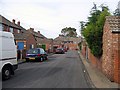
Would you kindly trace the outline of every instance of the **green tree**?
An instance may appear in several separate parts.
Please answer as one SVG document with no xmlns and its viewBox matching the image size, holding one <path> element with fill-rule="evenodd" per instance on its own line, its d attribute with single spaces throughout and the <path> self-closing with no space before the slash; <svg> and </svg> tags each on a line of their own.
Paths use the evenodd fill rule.
<svg viewBox="0 0 120 90">
<path fill-rule="evenodd" d="M 67 27 L 65 29 L 64 27 L 61 31 L 62 35 L 72 37 L 77 37 L 77 33 L 75 28 Z"/>
<path fill-rule="evenodd" d="M 93 7 L 92 10 L 94 10 L 90 12 L 90 17 L 88 17 L 88 21 L 85 28 L 84 29 L 82 33 L 86 40 L 90 49 L 91 49 L 91 53 L 92 52 L 94 56 L 99 57 L 102 55 L 102 43 L 103 29 L 106 16 L 109 16 L 110 15 L 109 10 L 107 6 L 101 5 L 102 10 L 98 10 L 96 6 L 97 5 L 94 5 L 95 9 Z"/>
<path fill-rule="evenodd" d="M 81 35 L 85 27 L 86 22 L 82 21 L 80 21 L 80 29 Z"/>
</svg>

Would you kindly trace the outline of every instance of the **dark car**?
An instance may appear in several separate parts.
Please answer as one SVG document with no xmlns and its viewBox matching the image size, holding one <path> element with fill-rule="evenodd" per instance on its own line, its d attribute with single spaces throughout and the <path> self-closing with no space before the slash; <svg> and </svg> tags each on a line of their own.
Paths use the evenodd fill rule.
<svg viewBox="0 0 120 90">
<path fill-rule="evenodd" d="M 56 54 L 64 54 L 65 52 L 63 48 L 57 48 L 55 51 Z"/>
<path fill-rule="evenodd" d="M 26 54 L 26 61 L 41 61 L 49 59 L 46 57 L 48 56 L 46 52 L 45 53 L 44 49 L 40 48 L 35 48 L 37 49 L 29 49 Z"/>
<path fill-rule="evenodd" d="M 64 51 L 67 52 L 67 48 L 64 48 Z"/>
</svg>

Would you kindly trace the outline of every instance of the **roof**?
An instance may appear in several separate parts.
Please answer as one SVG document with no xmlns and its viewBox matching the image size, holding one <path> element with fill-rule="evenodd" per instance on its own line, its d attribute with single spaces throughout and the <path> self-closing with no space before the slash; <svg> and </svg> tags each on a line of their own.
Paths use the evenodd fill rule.
<svg viewBox="0 0 120 90">
<path fill-rule="evenodd" d="M 15 24 L 14 24 L 4 17 L 0 15 L 0 23 L 7 25 L 11 27 L 17 28 L 18 29 L 22 29 L 20 27 Z"/>
<path fill-rule="evenodd" d="M 31 33 L 28 32 L 30 31 L 24 31 L 24 33 L 20 33 L 14 34 L 15 39 L 20 40 L 24 40 L 28 38 L 28 37 Z"/>
<path fill-rule="evenodd" d="M 45 36 L 37 32 L 35 32 L 33 28 L 31 28 L 27 30 L 34 35 L 36 37 L 44 39 L 45 37 L 47 39 Z"/>
<path fill-rule="evenodd" d="M 119 32 L 120 34 L 120 16 L 107 16 L 106 19 L 106 23 L 107 21 L 110 26 L 111 33 L 112 32 Z"/>
<path fill-rule="evenodd" d="M 54 39 L 55 42 L 59 42 L 68 41 L 72 41 L 78 43 L 82 40 L 81 39 L 80 37 L 69 37 L 61 36 L 61 35 Z"/>
</svg>

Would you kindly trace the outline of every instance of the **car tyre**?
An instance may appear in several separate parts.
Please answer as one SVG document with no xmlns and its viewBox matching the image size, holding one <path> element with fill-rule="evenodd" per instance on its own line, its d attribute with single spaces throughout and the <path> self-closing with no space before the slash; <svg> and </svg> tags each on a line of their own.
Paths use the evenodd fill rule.
<svg viewBox="0 0 120 90">
<path fill-rule="evenodd" d="M 40 59 L 41 63 L 43 61 L 43 57 L 41 57 Z"/>
<path fill-rule="evenodd" d="M 26 58 L 26 62 L 29 62 L 28 58 L 27 60 Z"/>
<path fill-rule="evenodd" d="M 6 80 L 10 78 L 11 78 L 11 72 L 12 72 L 10 67 L 7 67 L 7 66 L 3 68 L 2 71 L 2 80 Z"/>
<path fill-rule="evenodd" d="M 48 57 L 46 55 L 45 60 L 48 60 Z"/>
</svg>

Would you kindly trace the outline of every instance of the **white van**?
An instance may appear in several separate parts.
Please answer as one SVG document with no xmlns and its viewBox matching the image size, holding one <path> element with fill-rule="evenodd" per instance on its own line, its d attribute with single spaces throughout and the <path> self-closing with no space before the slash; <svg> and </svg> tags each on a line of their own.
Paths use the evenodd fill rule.
<svg viewBox="0 0 120 90">
<path fill-rule="evenodd" d="M 14 71 L 18 68 L 17 59 L 17 51 L 16 46 L 14 41 L 14 37 L 12 33 L 8 32 L 0 31 L 0 73 L 2 73 L 2 79 L 5 80 L 9 79 L 11 76 L 12 75 L 14 75 Z"/>
</svg>

